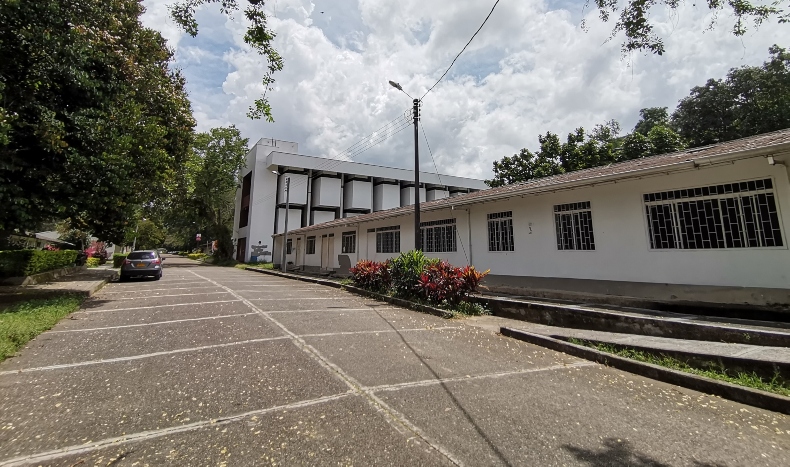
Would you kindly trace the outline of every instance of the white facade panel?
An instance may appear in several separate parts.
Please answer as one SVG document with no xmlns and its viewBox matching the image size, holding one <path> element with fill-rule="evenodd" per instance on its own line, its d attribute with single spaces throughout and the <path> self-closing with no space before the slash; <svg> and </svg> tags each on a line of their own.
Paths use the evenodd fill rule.
<svg viewBox="0 0 790 467">
<path fill-rule="evenodd" d="M 312 189 L 312 206 L 329 207 L 340 207 L 341 197 L 341 180 L 338 178 L 324 177 L 320 177 L 313 180 Z"/>
<path fill-rule="evenodd" d="M 346 183 L 343 188 L 344 194 L 344 209 L 372 209 L 373 187 L 371 182 L 365 181 L 354 180 Z"/>
<path fill-rule="evenodd" d="M 380 211 L 400 207 L 400 189 L 398 185 L 384 184 L 380 184 L 373 187 L 373 211 Z"/>
<path fill-rule="evenodd" d="M 318 224 L 334 220 L 336 215 L 335 212 L 327 211 L 317 211 L 319 210 L 313 212 L 313 224 Z"/>
<path fill-rule="evenodd" d="M 288 209 L 289 214 L 288 219 L 288 230 L 291 231 L 302 227 L 301 216 L 301 209 Z M 278 227 L 277 231 L 282 233 L 285 229 L 285 218 L 286 208 L 278 208 Z"/>
<path fill-rule="evenodd" d="M 425 200 L 428 201 L 433 201 L 446 198 L 450 196 L 448 190 L 444 189 L 427 189 Z"/>
<path fill-rule="evenodd" d="M 294 174 L 288 173 L 279 175 L 280 203 L 286 203 L 285 180 L 290 179 L 290 194 L 289 203 L 304 205 L 307 203 L 307 186 L 308 176 L 304 174 Z"/>
<path fill-rule="evenodd" d="M 414 195 L 414 187 L 407 187 L 400 190 L 400 205 L 401 207 L 415 204 Z M 426 198 L 426 192 L 425 188 L 419 188 L 420 202 L 425 202 Z"/>
</svg>

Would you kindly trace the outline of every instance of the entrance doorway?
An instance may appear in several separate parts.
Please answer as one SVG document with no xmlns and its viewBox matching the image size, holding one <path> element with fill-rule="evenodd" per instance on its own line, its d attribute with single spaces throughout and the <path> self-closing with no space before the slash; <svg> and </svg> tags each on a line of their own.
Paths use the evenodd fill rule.
<svg viewBox="0 0 790 467">
<path fill-rule="evenodd" d="M 247 237 L 238 239 L 237 244 L 236 257 L 236 261 L 240 262 L 244 262 L 245 261 L 246 249 L 246 238 Z"/>
</svg>

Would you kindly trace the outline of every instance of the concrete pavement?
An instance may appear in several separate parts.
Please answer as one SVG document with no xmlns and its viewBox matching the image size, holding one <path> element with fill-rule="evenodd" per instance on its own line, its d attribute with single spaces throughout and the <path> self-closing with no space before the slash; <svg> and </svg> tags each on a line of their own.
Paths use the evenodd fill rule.
<svg viewBox="0 0 790 467">
<path fill-rule="evenodd" d="M 640 377 L 496 335 L 491 330 L 402 309 L 326 287 L 229 268 L 207 267 L 185 259 L 167 258 L 163 280 L 109 284 L 85 304 L 82 310 L 29 343 L 20 355 L 0 364 L 0 465 L 244 465 L 275 464 L 492 465 L 790 465 L 790 418 Z"/>
</svg>

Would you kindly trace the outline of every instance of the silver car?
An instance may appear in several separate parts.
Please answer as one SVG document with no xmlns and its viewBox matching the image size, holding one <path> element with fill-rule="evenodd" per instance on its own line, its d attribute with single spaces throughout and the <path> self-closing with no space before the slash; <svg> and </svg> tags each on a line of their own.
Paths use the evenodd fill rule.
<svg viewBox="0 0 790 467">
<path fill-rule="evenodd" d="M 120 274 L 120 280 L 122 281 L 134 276 L 139 276 L 154 277 L 155 280 L 159 280 L 162 276 L 162 263 L 164 259 L 160 255 L 158 251 L 154 250 L 146 250 L 142 251 L 134 251 L 128 254 L 121 267 Z"/>
</svg>

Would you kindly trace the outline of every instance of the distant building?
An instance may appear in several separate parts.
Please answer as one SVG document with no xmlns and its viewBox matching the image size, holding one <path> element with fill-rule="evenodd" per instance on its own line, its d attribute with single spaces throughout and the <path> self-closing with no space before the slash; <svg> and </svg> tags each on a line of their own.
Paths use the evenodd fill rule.
<svg viewBox="0 0 790 467">
<path fill-rule="evenodd" d="M 553 176 L 421 204 L 422 241 L 424 254 L 460 265 L 471 263 L 481 270 L 491 269 L 486 285 L 512 289 L 514 293 L 553 296 L 639 297 L 664 302 L 702 302 L 790 308 L 790 129 L 733 141 Z M 382 261 L 414 248 L 413 211 L 407 208 L 396 208 L 301 228 L 288 233 L 292 247 L 287 260 L 298 268 L 329 271 L 340 269 L 339 256 L 347 254 L 350 265 L 362 259 Z M 283 235 L 275 235 L 275 263 L 279 263 Z"/>
<path fill-rule="evenodd" d="M 298 154 L 297 143 L 262 138 L 247 154 L 246 167 L 243 171 L 242 187 L 237 191 L 234 224 L 237 261 L 248 261 L 253 257 L 263 260 L 272 260 L 272 235 L 284 232 L 286 199 L 284 189 L 286 179 L 290 179 L 290 210 L 288 216 L 288 229 L 292 230 L 333 220 L 347 218 L 414 204 L 414 170 L 400 169 L 347 161 L 302 155 Z M 421 172 L 419 193 L 421 202 L 437 200 L 488 188 L 482 180 Z"/>
</svg>

